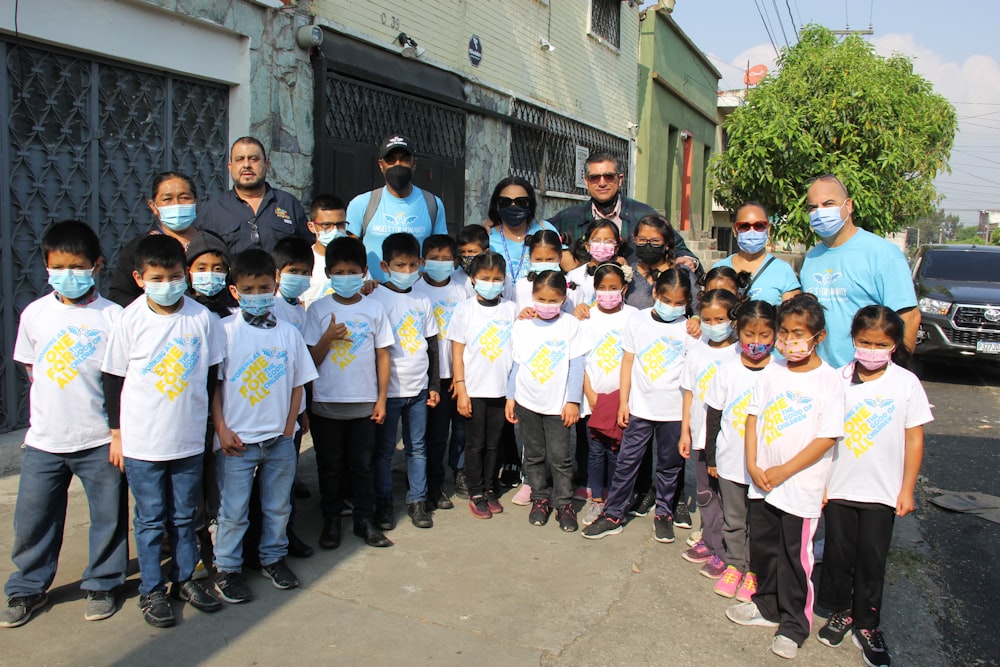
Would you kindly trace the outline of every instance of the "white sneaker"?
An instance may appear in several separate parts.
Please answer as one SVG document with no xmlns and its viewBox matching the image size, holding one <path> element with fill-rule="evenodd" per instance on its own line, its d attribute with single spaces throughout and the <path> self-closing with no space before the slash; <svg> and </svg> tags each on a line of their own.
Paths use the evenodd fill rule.
<svg viewBox="0 0 1000 667">
<path fill-rule="evenodd" d="M 600 515 L 604 509 L 604 503 L 591 500 L 589 504 L 586 512 L 583 516 L 581 522 L 585 526 L 590 526 Z"/>
<path fill-rule="evenodd" d="M 692 532 L 686 540 L 687 545 L 690 547 L 694 547 L 698 542 L 702 540 L 702 530 Z"/>
<path fill-rule="evenodd" d="M 726 609 L 726 615 L 728 619 L 737 624 L 746 626 L 777 627 L 779 623 L 768 620 L 760 613 L 754 601 L 731 606 Z"/>
<path fill-rule="evenodd" d="M 793 640 L 783 635 L 778 634 L 774 637 L 771 648 L 772 652 L 777 656 L 788 659 L 793 659 L 797 656 L 798 644 Z"/>
</svg>

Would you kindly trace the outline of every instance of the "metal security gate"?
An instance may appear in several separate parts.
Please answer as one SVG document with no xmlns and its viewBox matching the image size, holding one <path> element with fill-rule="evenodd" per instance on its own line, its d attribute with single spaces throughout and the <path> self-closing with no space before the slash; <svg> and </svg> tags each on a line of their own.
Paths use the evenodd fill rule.
<svg viewBox="0 0 1000 667">
<path fill-rule="evenodd" d="M 146 203 L 154 175 L 167 169 L 191 174 L 201 195 L 222 192 L 228 187 L 227 160 L 228 134 L 228 90 L 225 86 L 186 79 L 26 42 L 0 41 L 0 184 L 0 280 L 0 432 L 24 425 L 27 420 L 27 383 L 23 372 L 11 359 L 19 314 L 27 304 L 49 289 L 39 246 L 41 237 L 49 224 L 66 219 L 81 219 L 98 231 L 107 265 L 113 265 L 120 249 L 152 223 Z"/>
<path fill-rule="evenodd" d="M 346 201 L 358 194 L 383 185 L 384 181 L 377 166 L 377 145 L 387 135 L 398 132 L 410 138 L 417 154 L 414 184 L 441 197 L 445 208 L 449 230 L 453 233 L 463 225 L 465 168 L 465 112 L 453 107 L 334 73 L 327 60 L 320 59 L 316 68 L 316 147 L 314 157 L 314 192 L 337 194 Z"/>
</svg>

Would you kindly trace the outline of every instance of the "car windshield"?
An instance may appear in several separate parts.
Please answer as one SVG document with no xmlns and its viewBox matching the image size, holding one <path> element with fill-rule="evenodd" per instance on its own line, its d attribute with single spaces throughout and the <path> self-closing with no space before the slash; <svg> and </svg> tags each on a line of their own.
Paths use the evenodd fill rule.
<svg viewBox="0 0 1000 667">
<path fill-rule="evenodd" d="M 1000 253 L 970 250 L 933 250 L 925 254 L 921 271 L 922 278 L 966 282 L 1000 282 L 1000 277 L 997 266 L 1000 259 Z"/>
</svg>

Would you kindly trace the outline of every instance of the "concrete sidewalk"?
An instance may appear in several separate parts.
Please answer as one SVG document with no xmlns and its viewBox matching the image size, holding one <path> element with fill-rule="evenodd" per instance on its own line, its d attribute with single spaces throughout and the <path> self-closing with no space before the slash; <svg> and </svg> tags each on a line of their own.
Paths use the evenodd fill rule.
<svg viewBox="0 0 1000 667">
<path fill-rule="evenodd" d="M 83 621 L 84 597 L 78 588 L 87 553 L 87 510 L 81 485 L 74 482 L 60 567 L 47 607 L 21 628 L 0 630 L 0 664 L 75 665 L 287 665 L 294 664 L 437 665 L 733 665 L 782 664 L 769 650 L 773 630 L 740 627 L 726 620 L 724 609 L 734 602 L 712 594 L 712 583 L 681 557 L 689 531 L 677 530 L 678 542 L 663 545 L 652 540 L 652 517 L 636 519 L 620 535 L 593 542 L 560 531 L 554 520 L 542 529 L 528 524 L 527 508 L 512 506 L 506 493 L 505 512 L 487 521 L 475 519 L 459 499 L 454 510 L 436 512 L 433 530 L 414 529 L 399 506 L 399 526 L 389 534 L 396 544 L 391 549 L 369 549 L 350 533 L 350 518 L 344 518 L 344 544 L 337 551 L 320 551 L 308 560 L 288 559 L 303 585 L 294 591 L 279 591 L 254 571 L 247 578 L 258 599 L 208 616 L 176 603 L 178 626 L 160 631 L 145 624 L 137 607 L 137 575 L 134 561 L 118 614 L 102 622 Z M 895 664 L 945 664 L 928 602 L 935 594 L 927 588 L 915 519 L 898 521 L 897 546 L 887 585 L 883 625 Z M 0 579 L 10 575 L 11 527 L 18 480 L 17 475 L 0 478 Z M 314 457 L 304 446 L 300 468 L 314 495 L 299 504 L 296 532 L 314 544 L 319 526 Z M 814 633 L 799 652 L 800 665 L 864 665 L 860 653 L 849 640 L 837 650 L 820 645 Z"/>
</svg>

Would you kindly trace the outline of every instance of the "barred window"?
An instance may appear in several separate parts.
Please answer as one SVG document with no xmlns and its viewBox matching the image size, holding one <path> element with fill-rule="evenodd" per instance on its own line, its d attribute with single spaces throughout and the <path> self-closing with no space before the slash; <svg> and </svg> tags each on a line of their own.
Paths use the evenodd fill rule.
<svg viewBox="0 0 1000 667">
<path fill-rule="evenodd" d="M 616 48 L 620 48 L 620 12 L 621 0 L 591 0 L 590 27 L 590 32 L 598 36 Z"/>
</svg>

